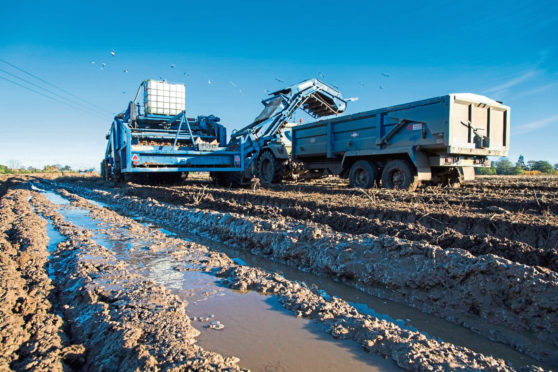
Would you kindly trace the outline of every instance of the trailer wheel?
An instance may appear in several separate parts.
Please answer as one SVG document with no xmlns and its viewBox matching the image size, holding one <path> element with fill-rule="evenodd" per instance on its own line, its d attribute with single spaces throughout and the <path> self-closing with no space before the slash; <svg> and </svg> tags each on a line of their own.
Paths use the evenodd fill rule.
<svg viewBox="0 0 558 372">
<path fill-rule="evenodd" d="M 373 187 L 376 182 L 378 178 L 378 170 L 374 164 L 366 160 L 359 160 L 352 165 L 350 169 L 349 176 L 350 187 L 361 188 L 367 189 Z"/>
<path fill-rule="evenodd" d="M 448 186 L 452 188 L 460 188 L 461 185 L 463 181 L 463 176 L 461 173 L 458 168 L 451 168 L 448 172 L 444 183 Z"/>
<path fill-rule="evenodd" d="M 382 174 L 382 183 L 385 188 L 413 191 L 417 189 L 418 183 L 418 179 L 411 164 L 407 160 L 396 159 L 388 162 L 384 168 Z"/>
<path fill-rule="evenodd" d="M 260 156 L 258 160 L 257 171 L 258 177 L 262 185 L 267 185 L 281 183 L 285 174 L 286 169 L 285 164 L 283 160 L 276 159 L 271 151 L 264 151 Z"/>
</svg>

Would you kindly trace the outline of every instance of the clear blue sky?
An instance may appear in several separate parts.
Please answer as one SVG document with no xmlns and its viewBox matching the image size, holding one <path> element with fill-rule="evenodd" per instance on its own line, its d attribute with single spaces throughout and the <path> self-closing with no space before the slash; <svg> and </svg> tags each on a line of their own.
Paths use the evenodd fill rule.
<svg viewBox="0 0 558 372">
<path fill-rule="evenodd" d="M 360 100 L 349 104 L 348 112 L 352 113 L 455 92 L 474 92 L 500 100 L 512 107 L 511 161 L 524 153 L 526 160 L 546 159 L 558 163 L 558 1 L 444 1 L 437 2 L 395 1 L 376 3 L 369 1 L 197 1 L 192 3 L 185 1 L 54 1 L 44 2 L 23 0 L 3 3 L 0 27 L 0 58 L 25 69 L 97 106 L 95 113 L 81 111 L 46 98 L 0 79 L 0 164 L 16 160 L 23 165 L 41 166 L 48 163 L 70 164 L 75 167 L 96 167 L 104 154 L 106 134 L 114 114 L 124 109 L 143 79 L 159 77 L 186 84 L 188 114 L 216 114 L 229 129 L 243 127 L 259 113 L 266 89 L 271 90 L 311 77 L 318 77 L 339 87 L 346 97 L 358 96 Z M 30 78 L 0 61 L 0 69 L 25 78 Z M 23 83 L 0 70 L 0 77 Z"/>
</svg>

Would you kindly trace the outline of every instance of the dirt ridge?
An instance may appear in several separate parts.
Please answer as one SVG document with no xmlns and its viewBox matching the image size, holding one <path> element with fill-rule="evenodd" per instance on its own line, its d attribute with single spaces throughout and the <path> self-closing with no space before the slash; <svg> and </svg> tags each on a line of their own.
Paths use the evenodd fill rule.
<svg viewBox="0 0 558 372">
<path fill-rule="evenodd" d="M 177 226 L 195 227 L 199 232 L 218 236 L 222 240 L 249 249 L 258 254 L 270 256 L 303 269 L 330 276 L 347 277 L 355 280 L 368 290 L 374 290 L 379 287 L 388 288 L 389 292 L 380 290 L 379 294 L 392 299 L 404 302 L 426 312 L 440 316 L 468 327 L 493 339 L 510 344 L 518 350 L 543 359 L 556 359 L 556 354 L 509 337 L 507 333 L 495 330 L 476 329 L 470 318 L 478 315 L 490 323 L 521 331 L 529 330 L 549 345 L 558 345 L 556 334 L 558 299 L 558 274 L 546 269 L 532 267 L 512 262 L 493 255 L 476 257 L 461 249 L 443 249 L 426 243 L 410 242 L 395 237 L 364 235 L 355 236 L 335 232 L 322 225 L 303 223 L 294 224 L 279 220 L 269 221 L 247 216 L 194 209 L 165 204 L 152 199 L 145 200 L 120 194 L 65 184 L 65 188 L 93 199 L 103 201 L 126 210 L 139 212 Z"/>
<path fill-rule="evenodd" d="M 26 189 L 9 189 L 0 201 L 0 303 L 0 337 L 2 344 L 0 351 L 0 370 L 66 371 L 80 368 L 80 361 L 86 351 L 81 344 L 73 343 L 66 332 L 67 328 L 64 320 L 58 313 L 54 306 L 55 298 L 54 288 L 46 270 L 48 256 L 47 247 L 46 222 L 33 212 L 27 200 L 31 195 Z"/>
<path fill-rule="evenodd" d="M 361 314 L 352 306 L 338 298 L 325 298 L 321 295 L 299 283 L 290 281 L 277 274 L 271 274 L 259 269 L 237 265 L 230 259 L 206 261 L 206 269 L 220 269 L 218 276 L 225 277 L 231 288 L 242 290 L 253 289 L 265 294 L 272 294 L 278 296 L 285 307 L 301 316 L 328 324 L 328 332 L 337 338 L 349 338 L 361 344 L 365 349 L 393 359 L 400 367 L 410 370 L 446 370 L 451 369 L 505 371 L 514 369 L 503 361 L 482 355 L 465 348 L 432 339 L 419 332 L 404 329 L 393 323 L 370 316 Z M 82 198 L 65 190 L 58 190 L 62 196 L 72 201 L 72 205 L 89 210 L 92 216 L 102 221 L 116 221 L 134 231 L 147 230 L 144 226 L 117 213 L 97 206 Z M 524 370 L 537 370 L 537 367 L 528 367 Z M 170 243 L 179 239 L 167 238 Z"/>
</svg>

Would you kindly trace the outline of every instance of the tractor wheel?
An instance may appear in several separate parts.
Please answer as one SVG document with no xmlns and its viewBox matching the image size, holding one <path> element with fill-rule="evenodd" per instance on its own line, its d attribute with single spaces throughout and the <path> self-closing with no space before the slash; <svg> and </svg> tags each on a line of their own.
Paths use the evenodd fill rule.
<svg viewBox="0 0 558 372">
<path fill-rule="evenodd" d="M 378 179 L 378 171 L 376 165 L 366 160 L 359 160 L 354 163 L 350 168 L 349 177 L 350 187 L 367 189 L 373 187 Z"/>
<path fill-rule="evenodd" d="M 264 151 L 259 157 L 257 167 L 257 174 L 260 181 L 261 185 L 265 186 L 267 185 L 281 183 L 286 172 L 285 161 L 280 159 L 276 159 L 271 151 Z"/>
<path fill-rule="evenodd" d="M 382 174 L 382 183 L 385 188 L 413 191 L 417 189 L 418 183 L 418 178 L 411 164 L 407 160 L 396 159 L 388 162 L 384 168 Z"/>
</svg>

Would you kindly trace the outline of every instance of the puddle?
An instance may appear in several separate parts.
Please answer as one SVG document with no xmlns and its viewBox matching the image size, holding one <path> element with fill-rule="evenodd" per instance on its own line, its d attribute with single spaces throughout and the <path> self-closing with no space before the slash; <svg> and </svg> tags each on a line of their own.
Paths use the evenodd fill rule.
<svg viewBox="0 0 558 372">
<path fill-rule="evenodd" d="M 46 192 L 47 199 L 62 206 L 60 213 L 76 225 L 95 231 L 96 242 L 112 250 L 121 258 L 138 268 L 142 274 L 167 287 L 191 304 L 187 309 L 190 316 L 207 317 L 210 312 L 225 325 L 224 330 L 218 331 L 194 324 L 202 333 L 199 339 L 200 345 L 227 355 L 234 355 L 240 357 L 242 366 L 256 370 L 292 370 L 297 364 L 291 364 L 291 358 L 295 358 L 303 342 L 320 344 L 317 354 L 331 346 L 339 352 L 345 351 L 340 355 L 328 359 L 336 352 L 330 349 L 312 363 L 327 361 L 334 364 L 341 359 L 345 364 L 354 359 L 355 371 L 359 369 L 357 360 L 374 358 L 351 342 L 337 342 L 322 330 L 318 323 L 296 318 L 275 302 L 276 298 L 263 296 L 256 293 L 240 294 L 218 285 L 219 279 L 207 274 L 193 271 L 180 272 L 173 269 L 178 262 L 174 259 L 149 250 L 150 241 L 128 238 L 117 240 L 102 232 L 109 225 L 92 220 L 88 211 L 72 207 L 66 208 L 68 201 L 56 193 Z M 234 249 L 210 238 L 187 234 L 180 230 L 169 227 L 163 228 L 144 216 L 128 215 L 145 226 L 172 236 L 199 243 L 226 254 L 238 264 L 258 267 L 268 271 L 280 273 L 290 280 L 303 281 L 310 287 L 319 288 L 324 296 L 337 296 L 347 301 L 360 312 L 393 322 L 404 328 L 420 332 L 440 340 L 467 347 L 478 352 L 507 360 L 517 367 L 532 364 L 545 365 L 514 350 L 509 346 L 491 341 L 467 329 L 399 303 L 385 300 L 331 279 L 300 271 L 289 266 L 252 254 L 245 250 Z M 276 365 L 268 365 L 270 353 L 275 352 L 278 344 L 286 351 L 292 345 L 294 350 L 281 356 Z M 395 367 L 391 362 L 384 366 L 382 358 L 370 363 L 384 368 Z M 284 338 L 283 328 L 301 334 Z M 121 228 L 115 230 L 116 235 L 127 236 L 128 230 Z M 300 360 L 305 369 L 318 369 L 312 364 L 305 364 Z M 309 351 L 305 350 L 302 354 L 309 358 Z M 245 333 L 245 327 L 254 331 Z M 206 292 L 212 294 L 195 297 Z M 256 343 L 252 348 L 248 347 L 252 342 Z M 283 322 L 282 317 L 291 320 Z M 232 333 L 230 327 L 237 330 Z M 251 364 L 242 364 L 249 360 Z M 322 346 L 322 342 L 330 346 Z"/>
<path fill-rule="evenodd" d="M 255 371 L 341 371 L 363 371 L 394 370 L 398 369 L 393 362 L 365 352 L 354 343 L 334 340 L 317 322 L 293 317 L 292 313 L 284 310 L 276 297 L 268 297 L 252 292 L 245 294 L 231 294 L 229 289 L 223 296 L 213 296 L 210 300 L 198 303 L 188 312 L 202 317 L 211 315 L 225 326 L 223 330 L 203 328 L 204 321 L 192 323 L 202 332 L 197 341 L 201 346 L 221 353 L 240 357 L 240 365 Z M 196 325 L 201 323 L 202 327 Z"/>
<path fill-rule="evenodd" d="M 298 318 L 283 308 L 276 297 L 262 295 L 252 291 L 242 293 L 220 285 L 221 279 L 205 272 L 176 270 L 177 265 L 183 267 L 188 266 L 163 252 L 150 251 L 149 246 L 155 242 L 144 239 L 133 239 L 126 228 L 121 228 L 93 220 L 86 210 L 68 206 L 68 201 L 55 193 L 46 192 L 46 197 L 54 203 L 60 205 L 59 214 L 77 226 L 94 231 L 93 240 L 111 250 L 120 258 L 134 266 L 136 272 L 166 287 L 188 303 L 186 311 L 193 320 L 193 326 L 202 332 L 197 341 L 201 347 L 227 355 L 240 357 L 240 366 L 256 371 L 284 371 L 309 370 L 332 371 L 344 370 L 359 371 L 390 371 L 399 369 L 392 361 L 364 351 L 354 342 L 347 340 L 336 340 L 326 333 L 321 324 L 309 320 Z M 245 264 L 244 260 L 237 258 L 237 262 Z M 111 233 L 103 232 L 108 227 Z M 157 229 L 165 233 L 165 229 Z M 170 231 L 170 235 L 177 235 Z"/>
<path fill-rule="evenodd" d="M 179 230 L 174 230 L 179 237 L 194 241 L 226 254 L 238 264 L 261 268 L 268 271 L 280 273 L 289 280 L 304 282 L 311 288 L 320 288 L 322 296 L 335 296 L 343 299 L 355 307 L 360 313 L 367 314 L 396 323 L 400 327 L 419 332 L 433 338 L 469 348 L 474 351 L 510 361 L 516 367 L 526 366 L 531 364 L 549 368 L 547 365 L 518 352 L 507 345 L 492 341 L 475 333 L 470 330 L 440 318 L 435 317 L 403 304 L 376 297 L 358 289 L 332 279 L 301 271 L 287 265 L 253 254 L 246 250 L 232 248 L 208 238 L 186 234 Z M 148 221 L 144 217 L 142 222 Z"/>
</svg>

